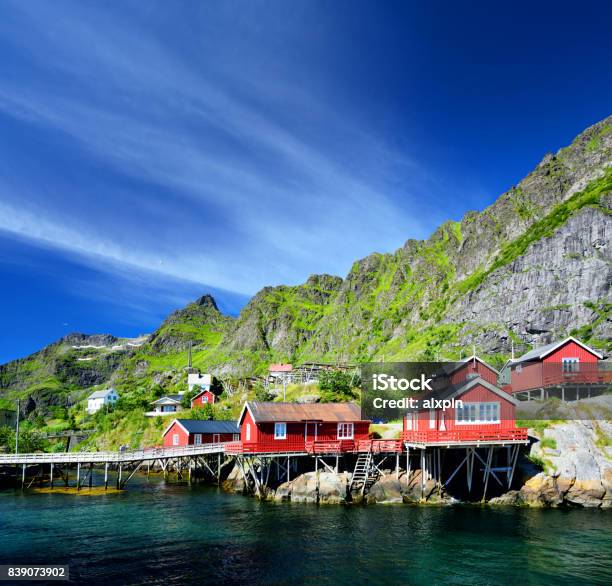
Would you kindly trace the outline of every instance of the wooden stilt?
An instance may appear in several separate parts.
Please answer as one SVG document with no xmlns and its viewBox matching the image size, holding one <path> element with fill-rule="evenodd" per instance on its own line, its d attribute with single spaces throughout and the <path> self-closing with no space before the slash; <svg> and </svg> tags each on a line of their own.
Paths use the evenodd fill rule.
<svg viewBox="0 0 612 586">
<path fill-rule="evenodd" d="M 514 449 L 513 459 L 512 464 L 512 466 L 508 480 L 508 490 L 511 487 L 514 474 L 517 462 L 520 449 L 520 446 L 517 444 Z"/>
<path fill-rule="evenodd" d="M 439 447 L 437 450 L 437 459 L 438 485 L 438 491 L 440 495 L 442 491 L 442 481 L 441 460 L 441 451 Z"/>
<path fill-rule="evenodd" d="M 290 458 L 288 455 L 287 460 L 287 482 L 291 481 L 290 480 Z"/>
<path fill-rule="evenodd" d="M 410 449 L 407 444 L 406 447 L 406 472 L 407 482 L 409 481 L 410 473 L 410 466 L 409 451 Z"/>
<path fill-rule="evenodd" d="M 119 490 L 121 486 L 122 474 L 122 466 L 121 462 L 118 466 L 117 483 L 117 489 Z"/>
<path fill-rule="evenodd" d="M 468 457 L 467 464 L 467 480 L 468 492 L 471 492 L 473 472 L 475 448 L 467 448 Z"/>
<path fill-rule="evenodd" d="M 338 474 L 339 466 L 339 457 L 340 456 L 336 455 L 335 468 L 335 473 Z"/>
<path fill-rule="evenodd" d="M 396 468 L 395 466 L 396 479 L 400 480 L 399 479 L 399 460 L 400 456 L 398 452 L 396 455 Z"/>
<path fill-rule="evenodd" d="M 54 465 L 52 462 L 50 465 L 50 487 L 53 488 L 54 480 Z"/>
<path fill-rule="evenodd" d="M 25 483 L 26 464 L 23 464 L 22 466 L 22 470 L 21 487 L 23 491 Z"/>
<path fill-rule="evenodd" d="M 81 490 L 80 489 L 80 469 L 81 465 L 79 461 L 77 464 L 77 491 Z"/>
<path fill-rule="evenodd" d="M 491 466 L 494 447 L 490 447 L 489 450 L 485 470 L 484 487 L 483 491 L 482 502 L 484 502 L 486 498 L 486 494 L 488 486 L 488 482 L 491 470 Z"/>
<path fill-rule="evenodd" d="M 89 486 L 90 490 L 92 488 L 93 476 L 93 463 L 90 463 L 89 472 Z"/>
<path fill-rule="evenodd" d="M 69 485 L 69 471 L 70 467 L 68 463 L 66 465 L 64 480 L 65 480 L 65 487 L 67 488 Z"/>
<path fill-rule="evenodd" d="M 106 491 L 108 488 L 108 473 L 109 463 L 107 462 L 105 463 L 104 476 L 104 487 Z"/>
<path fill-rule="evenodd" d="M 421 448 L 421 499 L 422 501 L 424 497 L 425 485 L 425 450 Z"/>
</svg>

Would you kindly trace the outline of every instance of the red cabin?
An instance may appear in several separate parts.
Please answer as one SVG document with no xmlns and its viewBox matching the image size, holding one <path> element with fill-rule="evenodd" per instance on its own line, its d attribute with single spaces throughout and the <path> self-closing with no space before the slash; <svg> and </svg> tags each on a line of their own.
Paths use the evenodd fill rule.
<svg viewBox="0 0 612 586">
<path fill-rule="evenodd" d="M 573 337 L 569 337 L 562 341 L 550 344 L 537 348 L 510 362 L 510 386 L 513 394 L 524 393 L 528 399 L 532 391 L 539 390 L 541 394 L 535 395 L 543 398 L 549 394 L 548 389 L 557 388 L 562 394 L 561 399 L 570 399 L 564 395 L 566 390 L 572 390 L 571 398 L 579 398 L 579 386 L 588 391 L 587 387 L 609 385 L 612 381 L 612 372 L 609 368 L 609 363 L 600 362 L 603 356 L 598 352 Z"/>
<path fill-rule="evenodd" d="M 191 403 L 191 408 L 202 407 L 207 404 L 215 404 L 216 396 L 211 391 L 207 389 L 203 389 L 196 395 L 192 398 Z"/>
<path fill-rule="evenodd" d="M 353 403 L 304 404 L 275 402 L 246 402 L 239 419 L 241 441 L 226 446 L 226 453 L 287 453 L 292 452 L 331 453 L 355 451 L 360 441 L 368 439 L 370 421 L 361 419 L 360 407 Z"/>
<path fill-rule="evenodd" d="M 408 413 L 404 418 L 402 439 L 406 442 L 424 445 L 436 444 L 457 445 L 468 443 L 509 443 L 527 440 L 527 429 L 515 427 L 515 408 L 518 403 L 516 399 L 492 383 L 479 376 L 469 379 L 460 386 L 450 386 L 442 391 L 435 391 L 421 400 L 433 399 L 462 401 L 461 403 L 446 409 L 422 409 Z"/>
<path fill-rule="evenodd" d="M 237 423 L 232 421 L 197 420 L 181 419 L 175 419 L 166 429 L 163 433 L 163 447 L 176 447 L 190 445 L 198 445 L 212 443 L 230 442 L 239 439 L 239 429 Z"/>
</svg>

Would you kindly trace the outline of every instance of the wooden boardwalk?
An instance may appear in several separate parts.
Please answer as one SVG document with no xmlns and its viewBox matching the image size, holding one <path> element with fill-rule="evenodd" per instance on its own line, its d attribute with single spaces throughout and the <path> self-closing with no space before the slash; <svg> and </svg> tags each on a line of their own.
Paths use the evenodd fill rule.
<svg viewBox="0 0 612 586">
<path fill-rule="evenodd" d="M 24 464 L 28 465 L 41 464 L 67 464 L 112 463 L 112 464 L 162 460 L 218 454 L 223 454 L 225 450 L 224 443 L 194 445 L 172 448 L 158 448 L 130 451 L 92 451 L 48 453 L 0 454 L 0 465 L 13 465 Z"/>
</svg>

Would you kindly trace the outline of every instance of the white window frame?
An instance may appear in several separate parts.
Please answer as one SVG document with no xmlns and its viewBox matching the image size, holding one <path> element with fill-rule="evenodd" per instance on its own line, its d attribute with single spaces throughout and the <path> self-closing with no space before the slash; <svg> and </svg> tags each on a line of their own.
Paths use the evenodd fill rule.
<svg viewBox="0 0 612 586">
<path fill-rule="evenodd" d="M 501 413 L 501 406 L 500 402 L 463 402 L 462 406 L 455 407 L 455 421 L 456 425 L 497 425 L 501 423 L 500 417 Z M 467 420 L 464 419 L 464 412 L 467 416 Z"/>
<path fill-rule="evenodd" d="M 251 439 L 251 427 L 250 423 L 247 423 L 246 426 L 246 441 L 250 441 Z"/>
<path fill-rule="evenodd" d="M 201 433 L 198 433 L 194 434 L 194 445 L 202 445 L 202 435 Z"/>
<path fill-rule="evenodd" d="M 232 438 L 234 442 L 235 441 L 239 441 L 240 439 L 240 434 L 236 433 L 234 433 Z"/>
<path fill-rule="evenodd" d="M 429 409 L 429 429 L 434 430 L 436 427 L 436 416 L 435 409 L 431 408 L 433 409 Z"/>
<path fill-rule="evenodd" d="M 337 440 L 349 440 L 354 439 L 354 424 L 351 422 L 345 423 L 347 422 L 337 423 Z"/>
<path fill-rule="evenodd" d="M 179 446 L 180 439 L 178 433 L 174 433 L 172 437 L 172 445 L 175 446 Z"/>
<path fill-rule="evenodd" d="M 575 372 L 579 371 L 579 365 L 580 361 L 578 357 L 563 357 L 562 360 L 562 368 L 563 372 Z"/>
<path fill-rule="evenodd" d="M 274 427 L 274 440 L 285 440 L 287 437 L 287 426 L 286 422 L 275 422 Z"/>
</svg>

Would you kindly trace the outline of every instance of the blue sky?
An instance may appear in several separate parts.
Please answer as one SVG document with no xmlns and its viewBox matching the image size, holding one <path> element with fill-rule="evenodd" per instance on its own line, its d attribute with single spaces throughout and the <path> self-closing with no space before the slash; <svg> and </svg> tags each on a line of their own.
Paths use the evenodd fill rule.
<svg viewBox="0 0 612 586">
<path fill-rule="evenodd" d="M 263 285 L 302 283 L 312 272 L 345 275 L 354 260 L 375 251 L 393 251 L 409 238 L 425 238 L 445 219 L 459 219 L 469 209 L 482 209 L 531 170 L 544 154 L 565 145 L 581 130 L 609 114 L 612 101 L 610 11 L 605 2 L 553 3 L 300 1 L 123 2 L 3 1 L 0 5 L 0 255 L 3 330 L 0 336 L 0 362 L 26 354 L 71 331 L 108 332 L 127 337 L 151 331 L 168 312 L 211 290 L 224 310 L 233 314 Z"/>
</svg>

